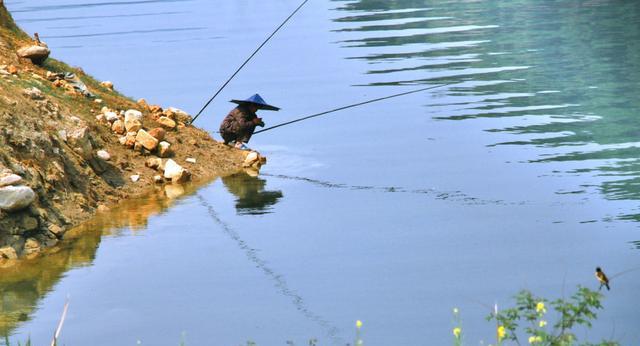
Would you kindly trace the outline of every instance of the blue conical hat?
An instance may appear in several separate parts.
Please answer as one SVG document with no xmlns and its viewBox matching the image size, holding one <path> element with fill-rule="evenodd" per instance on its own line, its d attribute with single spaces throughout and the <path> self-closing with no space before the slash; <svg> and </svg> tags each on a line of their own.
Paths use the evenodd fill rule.
<svg viewBox="0 0 640 346">
<path fill-rule="evenodd" d="M 232 102 L 238 104 L 243 104 L 250 103 L 254 104 L 260 109 L 278 111 L 280 108 L 267 104 L 265 100 L 258 94 L 254 94 L 254 95 L 250 97 L 245 100 L 236 100 L 234 99 L 229 102 Z"/>
</svg>

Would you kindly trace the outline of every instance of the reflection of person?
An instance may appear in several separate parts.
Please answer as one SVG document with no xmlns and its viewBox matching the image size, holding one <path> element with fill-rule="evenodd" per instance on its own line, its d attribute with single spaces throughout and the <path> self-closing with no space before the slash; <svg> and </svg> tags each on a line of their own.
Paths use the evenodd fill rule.
<svg viewBox="0 0 640 346">
<path fill-rule="evenodd" d="M 281 191 L 264 191 L 266 181 L 257 177 L 253 177 L 244 172 L 241 172 L 222 178 L 223 183 L 229 192 L 233 194 L 237 197 L 236 206 L 238 213 L 243 214 L 263 214 L 267 212 L 268 207 L 276 204 L 283 195 Z"/>
<path fill-rule="evenodd" d="M 248 142 L 255 130 L 256 126 L 264 127 L 264 122 L 255 114 L 260 109 L 277 111 L 280 109 L 266 103 L 258 93 L 245 100 L 231 100 L 231 102 L 238 104 L 225 118 L 221 124 L 220 128 L 220 132 L 225 144 L 233 144 L 236 148 L 245 149 L 246 147 L 244 144 Z"/>
</svg>

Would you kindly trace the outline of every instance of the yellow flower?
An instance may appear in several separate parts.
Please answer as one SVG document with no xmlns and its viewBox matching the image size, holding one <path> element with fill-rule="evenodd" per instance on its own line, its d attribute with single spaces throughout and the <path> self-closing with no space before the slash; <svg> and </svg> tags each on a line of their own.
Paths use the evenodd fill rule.
<svg viewBox="0 0 640 346">
<path fill-rule="evenodd" d="M 539 313 L 543 314 L 547 312 L 544 302 L 541 301 L 536 304 L 536 312 Z"/>
<path fill-rule="evenodd" d="M 359 320 L 357 320 L 356 322 L 356 326 L 359 330 L 362 326 L 362 322 Z"/>
<path fill-rule="evenodd" d="M 528 339 L 529 344 L 539 343 L 542 342 L 542 338 L 539 336 L 530 336 Z"/>
<path fill-rule="evenodd" d="M 459 327 L 455 327 L 453 330 L 453 334 L 456 338 L 460 338 L 461 330 L 461 328 Z"/>
<path fill-rule="evenodd" d="M 544 320 L 540 320 L 539 323 L 539 327 L 542 328 L 546 326 L 547 324 L 548 323 Z"/>
<path fill-rule="evenodd" d="M 506 331 L 504 326 L 500 325 L 497 329 L 497 333 L 498 339 L 499 341 L 503 340 L 506 335 Z"/>
</svg>

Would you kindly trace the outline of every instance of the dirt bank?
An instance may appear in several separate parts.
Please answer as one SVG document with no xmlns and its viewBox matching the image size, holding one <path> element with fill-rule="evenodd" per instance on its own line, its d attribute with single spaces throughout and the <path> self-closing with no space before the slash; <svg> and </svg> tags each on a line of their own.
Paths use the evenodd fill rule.
<svg viewBox="0 0 640 346">
<path fill-rule="evenodd" d="M 56 244 L 71 227 L 87 220 L 99 211 L 105 211 L 124 200 L 144 194 L 158 185 L 203 180 L 241 170 L 247 153 L 229 148 L 211 138 L 207 132 L 187 125 L 191 117 L 178 109 L 147 105 L 143 100 L 135 101 L 116 92 L 112 83 L 97 81 L 82 71 L 50 58 L 41 63 L 38 59 L 19 57 L 18 50 L 31 46 L 37 51 L 48 51 L 45 44 L 31 38 L 18 28 L 0 0 L 0 261 L 26 256 L 35 256 L 45 248 Z"/>
</svg>

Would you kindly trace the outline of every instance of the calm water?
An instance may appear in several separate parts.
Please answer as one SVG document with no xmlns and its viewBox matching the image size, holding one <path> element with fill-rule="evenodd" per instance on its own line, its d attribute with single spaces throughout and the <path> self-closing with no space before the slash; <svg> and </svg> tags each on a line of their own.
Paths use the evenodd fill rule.
<svg viewBox="0 0 640 346">
<path fill-rule="evenodd" d="M 232 105 L 225 101 L 259 92 L 282 112 L 262 114 L 268 125 L 372 98 L 439 83 L 455 83 L 450 86 L 337 113 L 256 136 L 250 144 L 270 158 L 260 177 L 241 175 L 219 179 L 174 201 L 150 199 L 116 212 L 107 223 L 96 221 L 78 246 L 64 250 L 29 268 L 6 270 L 1 277 L 4 330 L 42 345 L 50 338 L 67 295 L 71 304 L 61 343 L 71 345 L 177 345 L 183 335 L 189 345 L 238 345 L 252 339 L 260 345 L 304 344 L 312 337 L 329 346 L 353 342 L 355 320 L 364 321 L 363 336 L 366 345 L 445 345 L 451 342 L 451 308 L 461 309 L 467 345 L 493 339 L 493 326 L 482 319 L 493 302 L 507 307 L 513 294 L 524 287 L 546 297 L 557 297 L 579 285 L 597 288 L 592 269 L 601 265 L 610 275 L 640 266 L 640 142 L 640 3 L 633 1 L 314 1 L 310 2 L 232 82 L 198 121 L 212 133 Z M 179 0 L 63 2 L 8 1 L 17 21 L 30 33 L 39 32 L 56 56 L 116 85 L 117 90 L 166 106 L 175 105 L 194 113 L 255 47 L 299 4 L 295 1 Z M 625 345 L 640 345 L 640 271 L 631 271 L 613 280 L 595 327 L 578 335 L 591 341 L 612 337 Z"/>
</svg>

